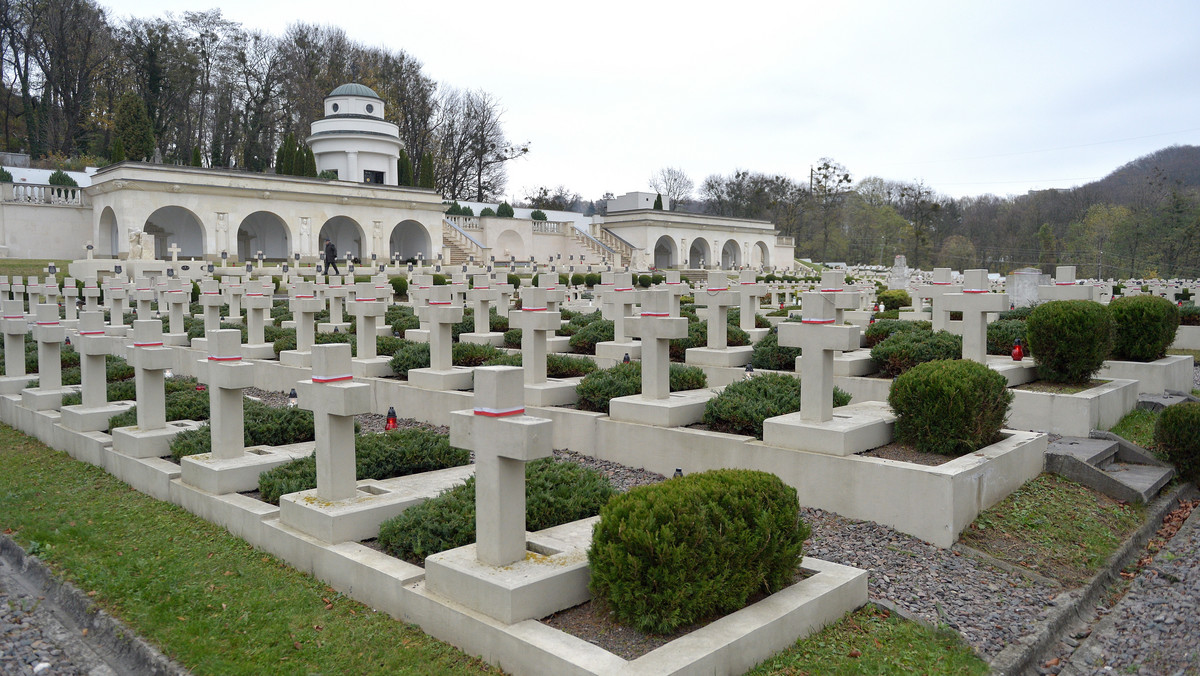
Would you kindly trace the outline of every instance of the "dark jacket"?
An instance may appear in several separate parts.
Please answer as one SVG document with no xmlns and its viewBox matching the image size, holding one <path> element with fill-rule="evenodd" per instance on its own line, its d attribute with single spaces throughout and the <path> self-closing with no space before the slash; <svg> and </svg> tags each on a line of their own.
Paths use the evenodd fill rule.
<svg viewBox="0 0 1200 676">
<path fill-rule="evenodd" d="M 324 258 L 327 263 L 335 262 L 337 258 L 337 250 L 332 241 L 326 243 L 324 250 Z"/>
</svg>

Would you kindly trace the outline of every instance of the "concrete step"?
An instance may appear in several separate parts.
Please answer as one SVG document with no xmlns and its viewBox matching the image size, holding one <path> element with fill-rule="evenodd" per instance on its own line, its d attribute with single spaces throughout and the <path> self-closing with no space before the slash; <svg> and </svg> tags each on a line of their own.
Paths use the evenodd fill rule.
<svg viewBox="0 0 1200 676">
<path fill-rule="evenodd" d="M 1068 456 L 1088 465 L 1100 466 L 1116 455 L 1119 448 L 1118 442 L 1112 440 L 1075 437 L 1063 437 L 1050 443 L 1047 448 L 1047 457 L 1052 454 Z"/>
<path fill-rule="evenodd" d="M 1143 393 L 1138 395 L 1136 408 L 1152 411 L 1160 411 L 1166 407 L 1194 399 L 1191 396 L 1182 394 L 1164 393 Z"/>
<path fill-rule="evenodd" d="M 1167 484 L 1174 475 L 1174 470 L 1170 468 L 1120 462 L 1112 462 L 1101 471 L 1134 494 L 1132 499 L 1126 499 L 1127 502 L 1150 502 L 1163 486 Z"/>
</svg>

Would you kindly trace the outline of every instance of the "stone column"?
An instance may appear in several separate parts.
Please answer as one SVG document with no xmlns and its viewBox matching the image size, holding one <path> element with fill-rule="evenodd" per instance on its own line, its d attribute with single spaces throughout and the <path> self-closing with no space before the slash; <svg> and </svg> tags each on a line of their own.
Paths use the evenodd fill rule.
<svg viewBox="0 0 1200 676">
<path fill-rule="evenodd" d="M 315 346 L 312 352 L 313 371 L 312 378 L 297 383 L 300 407 L 314 412 L 315 452 L 317 468 L 317 495 L 321 500 L 335 501 L 353 498 L 357 492 L 354 434 L 354 416 L 370 411 L 371 389 L 367 384 L 354 382 L 351 372 L 351 350 L 349 344 L 327 344 Z"/>
</svg>

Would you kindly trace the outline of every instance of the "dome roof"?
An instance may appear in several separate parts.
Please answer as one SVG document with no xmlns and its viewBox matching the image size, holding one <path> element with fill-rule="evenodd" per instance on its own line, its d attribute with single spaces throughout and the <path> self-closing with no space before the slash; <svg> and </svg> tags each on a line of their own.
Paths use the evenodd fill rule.
<svg viewBox="0 0 1200 676">
<path fill-rule="evenodd" d="M 371 89 L 362 84 L 354 83 L 348 83 L 340 86 L 333 90 L 329 96 L 353 96 L 368 97 L 383 100 Z"/>
</svg>

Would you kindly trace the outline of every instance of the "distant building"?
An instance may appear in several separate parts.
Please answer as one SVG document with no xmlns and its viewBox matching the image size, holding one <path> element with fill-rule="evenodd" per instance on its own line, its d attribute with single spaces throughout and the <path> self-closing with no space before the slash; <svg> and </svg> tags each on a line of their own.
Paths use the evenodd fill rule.
<svg viewBox="0 0 1200 676">
<path fill-rule="evenodd" d="M 617 211 L 631 211 L 641 209 L 652 209 L 656 200 L 660 196 L 656 193 L 636 192 L 631 192 L 618 197 L 605 200 L 608 214 Z M 663 210 L 670 210 L 670 199 L 663 196 Z"/>
</svg>

